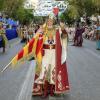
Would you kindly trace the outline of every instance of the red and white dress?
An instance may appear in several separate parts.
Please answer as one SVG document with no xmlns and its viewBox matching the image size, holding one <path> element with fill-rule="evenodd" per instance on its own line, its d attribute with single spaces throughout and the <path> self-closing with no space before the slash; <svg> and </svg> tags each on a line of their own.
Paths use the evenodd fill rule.
<svg viewBox="0 0 100 100">
<path fill-rule="evenodd" d="M 52 84 L 55 85 L 55 89 L 54 92 L 57 93 L 61 93 L 65 92 L 69 90 L 69 84 L 68 77 L 67 66 L 66 62 L 67 58 L 67 38 L 62 39 L 61 37 L 62 31 L 60 28 L 59 30 L 55 31 L 54 30 L 52 34 L 53 38 L 52 36 L 53 41 L 49 41 L 48 37 L 47 36 L 43 44 L 43 48 L 42 48 L 44 51 L 45 52 L 43 57 L 42 60 L 42 66 L 41 71 L 39 75 L 40 76 L 35 77 L 35 80 L 34 83 L 35 81 L 34 85 L 35 84 L 33 88 L 33 94 L 36 95 L 41 94 L 42 92 L 42 85 L 43 85 L 45 80 L 46 80 L 50 83 L 48 84 Z"/>
</svg>

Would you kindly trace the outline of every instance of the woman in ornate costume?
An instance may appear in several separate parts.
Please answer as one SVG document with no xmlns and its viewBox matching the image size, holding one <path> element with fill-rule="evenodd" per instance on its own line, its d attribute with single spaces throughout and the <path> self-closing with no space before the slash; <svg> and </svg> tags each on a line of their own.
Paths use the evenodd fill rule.
<svg viewBox="0 0 100 100">
<path fill-rule="evenodd" d="M 42 53 L 42 59 L 39 63 L 37 60 L 37 65 L 36 69 L 38 68 L 40 70 L 36 70 L 35 77 L 33 88 L 33 95 L 43 95 L 43 97 L 47 97 L 50 92 L 51 97 L 52 96 L 55 94 L 61 94 L 69 90 L 69 86 L 68 75 L 66 62 L 67 56 L 67 43 L 68 35 L 64 27 L 64 24 L 61 20 L 59 29 L 56 29 L 53 24 L 54 23 L 52 18 L 49 18 L 46 23 L 45 27 L 40 26 L 40 30 L 43 30 L 41 31 L 40 31 L 36 34 L 40 33 L 39 36 L 39 40 L 40 42 L 38 44 L 42 42 L 43 40 L 43 45 L 37 45 L 36 49 L 41 48 L 39 49 L 41 52 L 39 57 L 40 57 Z M 36 51 L 38 51 L 37 49 Z"/>
<path fill-rule="evenodd" d="M 75 35 L 74 39 L 74 43 L 73 46 L 77 46 L 82 47 L 83 41 L 82 33 L 83 34 L 85 30 L 82 26 L 81 28 L 79 22 L 76 27 Z"/>
</svg>

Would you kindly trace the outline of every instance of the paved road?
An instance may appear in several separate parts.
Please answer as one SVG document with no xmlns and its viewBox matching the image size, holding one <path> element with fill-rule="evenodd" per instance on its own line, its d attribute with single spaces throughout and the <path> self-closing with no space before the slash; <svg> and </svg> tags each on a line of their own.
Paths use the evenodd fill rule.
<svg viewBox="0 0 100 100">
<path fill-rule="evenodd" d="M 20 65 L 15 68 L 11 68 L 7 69 L 4 73 L 0 74 L 0 100 L 26 100 L 22 98 L 24 97 L 23 96 L 27 94 L 26 92 L 25 94 L 23 91 L 27 92 L 26 91 L 26 87 L 24 86 L 28 86 L 26 81 L 30 81 L 29 78 L 30 80 L 30 75 L 31 77 L 32 79 L 33 75 L 32 77 L 31 75 L 32 67 L 30 67 L 30 62 L 25 62 L 25 63 Z M 18 42 L 16 38 L 15 40 L 13 40 L 9 42 L 10 48 L 8 48 L 4 54 L 0 51 L 0 70 L 3 69 L 5 65 L 7 65 L 17 52 L 22 48 L 22 44 L 18 43 L 16 42 Z M 29 93 L 30 90 L 28 90 L 28 93 Z M 31 85 L 30 83 L 29 85 Z M 30 74 L 29 73 L 30 71 Z M 31 96 L 31 93 L 30 94 Z"/>
<path fill-rule="evenodd" d="M 69 76 L 71 89 L 69 98 L 71 98 L 67 100 L 100 100 L 100 51 L 95 50 L 96 46 L 95 48 L 95 42 L 87 41 L 87 39 L 84 43 L 84 44 L 83 48 L 69 47 L 69 55 L 68 62 Z"/>
<path fill-rule="evenodd" d="M 70 47 L 71 43 L 69 43 L 68 61 L 68 69 L 70 85 L 71 89 L 70 92 L 64 95 L 52 97 L 47 98 L 47 100 L 68 100 L 100 100 L 100 51 L 95 50 L 95 42 L 90 41 L 86 40 L 85 40 L 82 48 L 74 47 L 75 46 L 71 46 Z M 33 76 L 28 74 L 31 72 L 32 73 L 31 69 L 31 65 L 30 67 L 26 67 L 30 65 L 30 62 L 27 62 L 22 66 L 15 69 L 16 70 L 9 69 L 4 73 L 0 76 L 0 100 L 16 100 L 16 97 L 19 97 L 20 91 L 22 91 L 23 88 L 22 87 L 26 84 L 22 84 L 26 82 L 27 84 L 32 82 Z M 14 46 L 10 49 L 8 50 L 6 54 L 0 54 L 0 67 L 7 64 L 13 56 L 22 46 L 19 43 L 18 45 L 14 47 Z M 41 97 L 32 97 L 32 100 L 41 100 Z M 25 77 L 29 75 L 31 77 L 28 77 L 30 78 Z M 30 88 L 32 84 L 29 84 L 29 86 Z M 30 100 L 29 98 L 28 100 Z M 27 82 L 28 81 L 30 82 Z"/>
</svg>

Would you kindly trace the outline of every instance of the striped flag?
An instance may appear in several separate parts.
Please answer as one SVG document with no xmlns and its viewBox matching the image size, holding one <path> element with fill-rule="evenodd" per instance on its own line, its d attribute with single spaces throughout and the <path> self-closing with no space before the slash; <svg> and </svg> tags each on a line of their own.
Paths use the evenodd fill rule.
<svg viewBox="0 0 100 100">
<path fill-rule="evenodd" d="M 41 62 L 42 58 L 42 53 L 41 55 L 42 51 L 41 53 L 43 45 L 43 39 L 42 35 L 41 35 L 37 33 L 37 35 L 33 38 L 32 38 L 30 42 L 29 40 L 29 43 L 21 50 L 19 51 L 21 52 L 17 52 L 19 53 L 12 59 L 11 63 L 12 65 L 16 65 L 18 62 L 27 60 L 28 59 L 33 56 L 35 57 L 38 62 Z"/>
<path fill-rule="evenodd" d="M 43 45 L 43 36 L 44 35 L 40 34 L 37 42 L 36 53 L 37 62 L 40 63 L 41 63 L 42 59 L 42 55 Z"/>
</svg>

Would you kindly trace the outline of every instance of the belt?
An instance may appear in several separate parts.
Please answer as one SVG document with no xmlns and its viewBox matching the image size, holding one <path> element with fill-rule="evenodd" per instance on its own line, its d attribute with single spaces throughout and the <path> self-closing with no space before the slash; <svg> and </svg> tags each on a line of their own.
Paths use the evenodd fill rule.
<svg viewBox="0 0 100 100">
<path fill-rule="evenodd" d="M 50 45 L 44 44 L 43 47 L 45 49 L 55 49 L 55 45 Z"/>
</svg>

